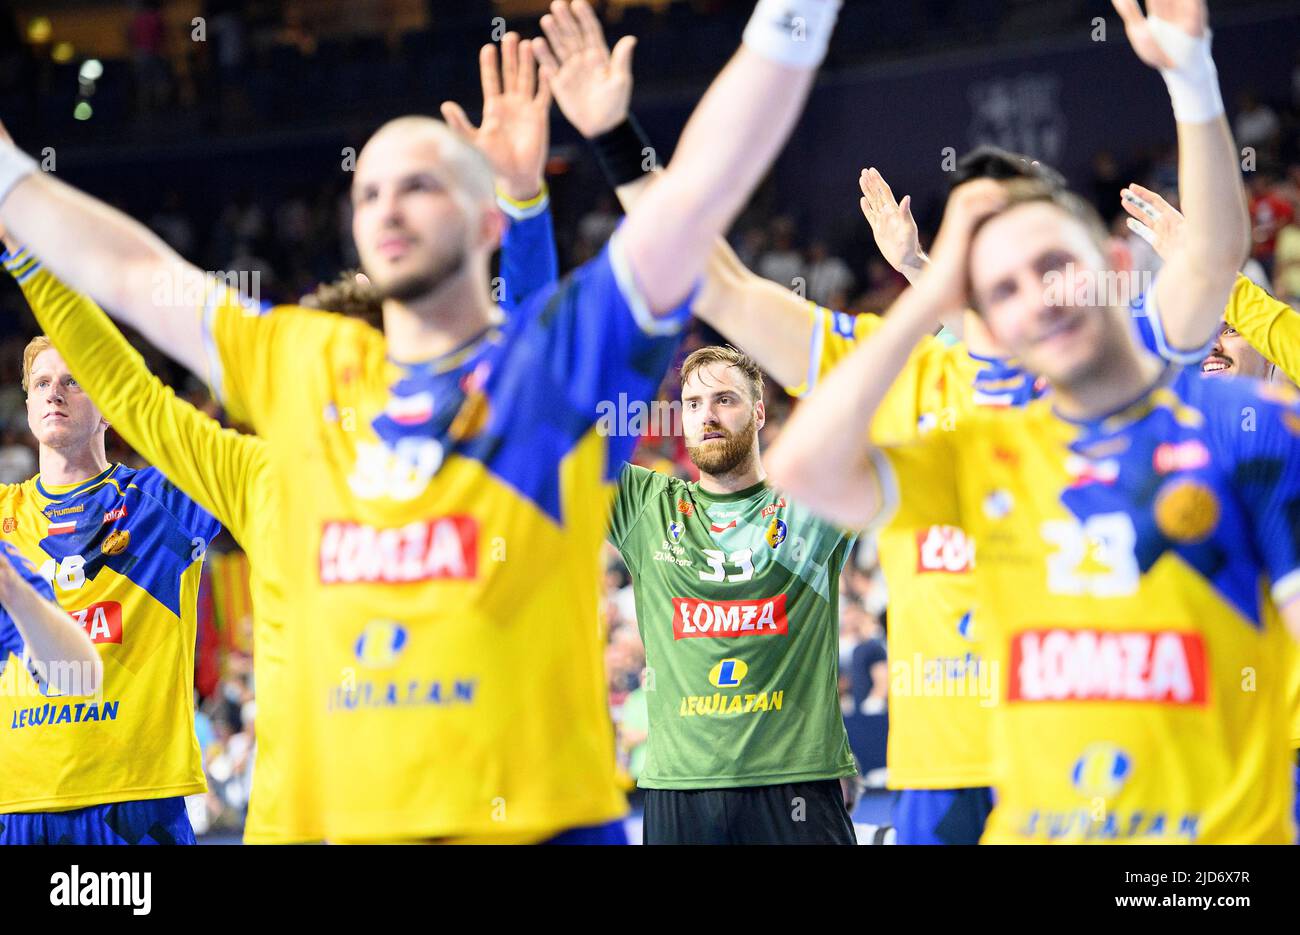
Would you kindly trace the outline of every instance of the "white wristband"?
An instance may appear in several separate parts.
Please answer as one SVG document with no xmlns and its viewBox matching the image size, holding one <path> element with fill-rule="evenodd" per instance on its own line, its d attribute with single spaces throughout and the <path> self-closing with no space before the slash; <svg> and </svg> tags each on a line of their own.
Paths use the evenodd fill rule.
<svg viewBox="0 0 1300 935">
<path fill-rule="evenodd" d="M 789 67 L 811 69 L 817 68 L 825 57 L 840 5 L 840 0 L 759 0 L 743 35 L 744 44 L 763 57 Z"/>
<path fill-rule="evenodd" d="M 0 144 L 0 203 L 6 198 L 12 188 L 23 178 L 37 170 L 36 162 L 24 152 L 11 145 Z"/>
<path fill-rule="evenodd" d="M 1207 29 L 1204 37 L 1194 37 L 1170 23 L 1155 16 L 1147 16 L 1147 23 L 1155 40 L 1174 63 L 1172 69 L 1160 69 L 1167 86 L 1177 122 L 1195 124 L 1211 122 L 1225 112 L 1216 67 L 1211 54 L 1212 33 Z"/>
</svg>

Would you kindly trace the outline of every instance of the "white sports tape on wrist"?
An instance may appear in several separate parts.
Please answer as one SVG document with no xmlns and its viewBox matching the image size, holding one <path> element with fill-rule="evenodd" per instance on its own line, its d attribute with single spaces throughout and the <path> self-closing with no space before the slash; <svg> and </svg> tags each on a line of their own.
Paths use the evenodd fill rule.
<svg viewBox="0 0 1300 935">
<path fill-rule="evenodd" d="M 25 153 L 11 145 L 0 144 L 0 203 L 6 198 L 12 188 L 23 178 L 37 170 L 35 161 Z"/>
<path fill-rule="evenodd" d="M 817 68 L 825 57 L 840 5 L 840 0 L 759 0 L 743 35 L 744 44 L 760 55 L 780 64 L 797 68 Z"/>
<path fill-rule="evenodd" d="M 1209 122 L 1225 113 L 1215 64 L 1211 54 L 1212 33 L 1207 29 L 1204 37 L 1193 37 L 1178 27 L 1155 16 L 1147 16 L 1147 23 L 1155 40 L 1174 63 L 1174 68 L 1160 70 L 1170 94 L 1176 120 L 1181 123 L 1204 123 Z"/>
</svg>

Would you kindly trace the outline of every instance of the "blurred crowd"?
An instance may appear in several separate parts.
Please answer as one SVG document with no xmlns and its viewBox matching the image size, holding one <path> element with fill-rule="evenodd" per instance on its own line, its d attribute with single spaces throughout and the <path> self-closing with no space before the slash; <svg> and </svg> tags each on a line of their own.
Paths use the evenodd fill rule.
<svg viewBox="0 0 1300 935">
<path fill-rule="evenodd" d="M 214 269 L 256 271 L 265 298 L 287 298 L 305 292 L 355 260 L 350 241 L 350 207 L 344 192 L 328 188 L 292 195 L 272 204 L 239 196 L 206 228 L 174 193 L 167 193 L 147 223 L 177 249 Z M 871 247 L 864 220 L 865 242 L 837 244 L 802 236 L 794 215 L 751 214 L 733 231 L 733 245 L 747 267 L 828 307 L 863 313 L 883 312 L 907 284 Z M 1243 101 L 1235 127 L 1261 154 L 1257 170 L 1246 174 L 1253 225 L 1252 257 L 1245 272 L 1285 300 L 1300 307 L 1300 161 L 1282 162 L 1281 154 L 1296 149 L 1294 112 L 1279 113 L 1255 101 Z M 198 728 L 210 790 L 194 807 L 196 824 L 221 834 L 241 827 L 251 785 L 256 701 L 250 657 L 243 650 L 223 651 L 220 680 L 199 702 Z M 856 545 L 841 581 L 840 694 L 845 715 L 879 716 L 887 711 L 888 662 L 884 646 L 888 598 L 870 538 Z M 645 662 L 628 572 L 613 549 L 609 549 L 603 609 L 608 628 L 606 656 L 610 708 L 617 732 L 619 760 L 631 786 L 643 765 L 647 724 L 643 677 Z M 1157 270 L 1159 263 L 1149 245 L 1126 227 L 1119 206 L 1119 189 L 1135 180 L 1177 201 L 1172 156 L 1157 156 L 1139 165 L 1124 165 L 1104 151 L 1093 160 L 1093 176 L 1083 188 L 1112 222 L 1115 242 L 1131 255 L 1135 268 Z M 0 340 L 0 483 L 20 482 L 38 471 L 34 442 L 28 429 L 20 378 L 21 349 L 34 328 L 28 316 L 26 330 Z M 569 214 L 557 203 L 557 233 L 564 269 L 595 255 L 619 221 L 614 200 L 600 197 L 586 213 Z M 690 479 L 697 477 L 680 435 L 651 429 L 634 455 L 639 464 Z M 190 401 L 216 415 L 218 409 L 199 382 L 176 371 L 162 355 L 140 344 L 151 364 Z M 760 436 L 764 449 L 771 447 L 791 407 L 790 399 L 769 380 L 766 390 L 768 421 Z M 679 354 L 722 339 L 698 322 L 689 330 Z M 138 465 L 140 460 L 109 432 L 110 459 Z M 671 402 L 679 394 L 676 374 L 670 370 L 661 386 L 660 399 Z M 16 289 L 7 289 L 0 302 L 17 308 L 22 302 Z M 225 633 L 248 623 L 217 619 L 215 628 Z M 238 548 L 226 537 L 214 545 L 214 555 Z"/>
<path fill-rule="evenodd" d="M 358 262 L 350 237 L 351 208 L 343 180 L 320 185 L 304 184 L 267 198 L 237 191 L 215 215 L 171 188 L 147 194 L 148 204 L 127 206 L 181 254 L 207 269 L 247 273 L 261 299 L 290 302 Z M 828 237 L 823 219 L 800 217 L 795 207 L 763 199 L 733 229 L 731 242 L 745 266 L 818 304 L 855 313 L 881 313 L 907 284 L 879 255 L 850 195 L 843 208 L 857 223 L 834 228 L 857 233 Z M 1264 93 L 1245 92 L 1231 105 L 1249 195 L 1253 245 L 1246 273 L 1282 300 L 1300 308 L 1300 61 L 1288 83 Z M 216 676 L 202 685 L 197 726 L 210 791 L 194 805 L 196 830 L 227 831 L 241 828 L 252 780 L 256 693 L 248 647 L 224 639 Z M 845 715 L 879 716 L 887 712 L 889 672 L 885 644 L 888 598 L 870 537 L 857 542 L 840 582 L 840 698 Z M 628 571 L 612 548 L 607 550 L 603 611 L 608 630 L 606 653 L 609 704 L 617 732 L 619 760 L 631 784 L 642 769 L 646 737 L 645 662 Z M 1149 245 L 1126 226 L 1119 190 L 1131 182 L 1143 183 L 1177 205 L 1176 159 L 1171 149 L 1134 156 L 1098 151 L 1087 179 L 1072 179 L 1111 224 L 1116 247 L 1128 254 L 1135 269 L 1157 272 L 1160 262 Z M 20 383 L 22 348 L 36 329 L 16 287 L 0 289 L 0 320 L 9 323 L 0 339 L 0 483 L 19 483 L 39 470 Z M 260 50 L 289 47 L 302 57 L 317 54 L 316 41 L 286 5 L 261 20 L 243 15 L 247 2 L 209 2 L 217 74 L 232 74 Z M 573 203 L 563 196 L 578 185 L 556 185 L 554 210 L 562 268 L 568 269 L 596 254 L 618 224 L 620 214 L 612 197 L 576 191 Z M 163 33 L 158 4 L 145 2 L 131 28 L 138 97 L 142 107 L 167 107 L 178 88 L 162 53 Z M 696 478 L 679 434 L 651 430 L 636 451 L 637 463 L 688 479 Z M 214 415 L 219 413 L 203 386 L 138 341 L 150 364 L 187 399 Z M 792 403 L 770 380 L 765 391 L 768 419 L 760 437 L 765 450 L 774 443 Z M 688 333 L 679 356 L 721 338 L 697 322 Z M 110 432 L 108 458 L 137 466 L 141 462 Z M 661 400 L 674 401 L 678 392 L 676 373 L 669 371 L 660 389 Z M 247 620 L 216 619 L 215 628 L 227 634 L 247 627 Z M 925 244 L 939 216 L 918 216 Z M 227 538 L 214 544 L 217 554 L 237 548 Z M 247 605 L 227 600 L 215 608 L 218 618 L 231 607 Z"/>
</svg>

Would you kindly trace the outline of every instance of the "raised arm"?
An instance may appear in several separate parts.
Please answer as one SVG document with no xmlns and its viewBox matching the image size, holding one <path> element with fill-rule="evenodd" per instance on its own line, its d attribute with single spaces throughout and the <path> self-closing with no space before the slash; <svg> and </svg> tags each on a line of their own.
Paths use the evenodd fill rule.
<svg viewBox="0 0 1300 935">
<path fill-rule="evenodd" d="M 64 282 L 94 298 L 195 374 L 206 376 L 200 309 L 213 285 L 200 269 L 187 262 L 147 228 L 121 212 L 37 170 L 33 161 L 15 147 L 8 135 L 0 127 L 0 220 L 11 236 L 33 249 Z"/>
<path fill-rule="evenodd" d="M 880 328 L 831 373 L 793 413 L 764 462 L 772 482 L 817 513 L 847 528 L 862 528 L 876 519 L 886 499 L 876 465 L 879 455 L 868 434 L 875 414 L 917 343 L 934 331 L 941 316 L 967 308 L 967 256 L 971 234 L 977 222 L 1005 200 L 1005 191 L 993 180 L 980 180 L 963 186 L 951 195 L 931 263 L 892 306 Z"/>
<path fill-rule="evenodd" d="M 38 323 L 57 348 L 81 386 L 124 441 L 187 495 L 229 528 L 242 543 L 248 519 L 248 492 L 250 477 L 265 456 L 260 439 L 228 429 L 178 396 L 148 369 L 146 362 L 93 300 L 68 288 L 26 251 L 7 240 L 6 269 L 17 279 Z"/>
<path fill-rule="evenodd" d="M 597 15 L 586 0 L 555 2 L 540 23 L 546 38 L 534 40 L 534 49 L 561 111 L 580 134 L 592 143 L 603 171 L 625 210 L 631 211 L 652 187 L 662 183 L 663 173 L 653 172 L 654 151 L 628 112 L 633 84 L 631 64 L 636 38 L 624 37 L 610 51 Z M 722 236 L 716 236 L 704 273 L 703 285 L 691 308 L 694 314 L 751 355 L 761 367 L 786 386 L 793 387 L 805 380 L 815 313 L 810 303 L 789 291 L 754 274 L 741 263 Z"/>
<path fill-rule="evenodd" d="M 631 210 L 620 234 L 625 258 L 653 314 L 667 314 L 683 300 L 704 271 L 715 238 L 726 231 L 783 146 L 803 106 L 817 68 L 824 57 L 839 6 L 839 0 L 760 0 L 745 32 L 744 43 L 704 95 L 683 132 L 670 165 Z"/>
<path fill-rule="evenodd" d="M 1169 89 L 1178 132 L 1180 201 L 1187 221 L 1180 244 L 1170 252 L 1154 288 L 1160 327 L 1170 356 L 1198 355 L 1218 332 L 1222 312 L 1249 249 L 1249 220 L 1236 149 L 1224 111 L 1215 67 L 1210 51 L 1210 33 L 1205 0 L 1147 0 L 1148 15 L 1144 17 L 1136 0 L 1111 0 L 1123 20 L 1130 43 L 1143 62 L 1159 70 Z"/>
<path fill-rule="evenodd" d="M 1223 321 L 1240 333 L 1253 348 L 1274 365 L 1293 383 L 1300 383 L 1300 311 L 1275 298 L 1239 272 L 1222 316 Z M 1122 206 L 1130 216 L 1127 220 L 1128 227 L 1149 243 L 1162 258 L 1176 250 L 1182 238 L 1185 225 L 1183 216 L 1159 194 L 1136 184 L 1131 184 L 1122 193 Z"/>
<path fill-rule="evenodd" d="M 73 619 L 54 602 L 48 585 L 7 545 L 0 556 L 0 604 L 12 622 L 22 643 L 21 647 L 12 645 L 7 648 L 24 653 L 37 678 L 58 693 L 65 695 L 92 695 L 98 692 L 102 683 L 102 663 L 93 643 Z M 0 620 L 0 630 L 6 629 Z"/>
<path fill-rule="evenodd" d="M 539 81 L 532 46 L 510 31 L 502 37 L 499 50 L 494 43 L 481 47 L 479 62 L 483 102 L 481 123 L 476 128 L 461 106 L 451 101 L 441 104 L 441 114 L 454 131 L 485 154 L 495 174 L 499 208 L 511 219 L 501 246 L 501 274 L 505 288 L 496 301 L 514 307 L 532 293 L 558 279 L 558 263 L 549 208 L 549 194 L 543 178 L 549 143 L 550 92 L 545 80 Z"/>
</svg>

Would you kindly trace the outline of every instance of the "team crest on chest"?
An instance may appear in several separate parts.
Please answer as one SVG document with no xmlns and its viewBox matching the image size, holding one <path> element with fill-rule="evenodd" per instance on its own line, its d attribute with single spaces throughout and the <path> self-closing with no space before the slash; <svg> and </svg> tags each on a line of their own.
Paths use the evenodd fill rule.
<svg viewBox="0 0 1300 935">
<path fill-rule="evenodd" d="M 112 531 L 101 543 L 100 550 L 105 556 L 112 556 L 120 554 L 126 550 L 130 542 L 130 531 L 125 529 Z"/>
</svg>

